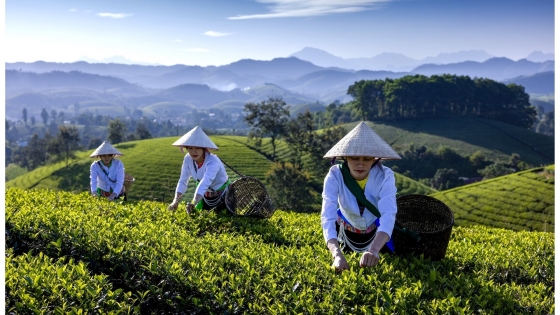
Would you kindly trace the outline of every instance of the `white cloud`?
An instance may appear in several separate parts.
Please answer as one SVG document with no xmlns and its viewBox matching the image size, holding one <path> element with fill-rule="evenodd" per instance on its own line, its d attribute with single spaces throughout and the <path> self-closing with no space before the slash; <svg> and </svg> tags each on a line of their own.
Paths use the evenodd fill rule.
<svg viewBox="0 0 560 315">
<path fill-rule="evenodd" d="M 117 19 L 124 18 L 132 16 L 132 14 L 122 13 L 98 13 L 97 15 L 101 17 L 106 17 L 113 18 Z"/>
<path fill-rule="evenodd" d="M 218 37 L 231 35 L 231 33 L 225 33 L 212 31 L 208 31 L 204 33 L 205 35 L 213 37 Z"/>
<path fill-rule="evenodd" d="M 76 12 L 77 10 L 74 8 L 72 8 L 68 11 L 72 12 Z"/>
<path fill-rule="evenodd" d="M 261 3 L 268 4 L 269 13 L 246 15 L 240 15 L 227 18 L 231 20 L 250 19 L 280 18 L 287 17 L 300 17 L 319 16 L 333 14 L 358 12 L 372 9 L 376 6 L 394 0 L 254 0 Z"/>
<path fill-rule="evenodd" d="M 180 39 L 175 39 L 175 42 L 179 42 L 179 43 L 183 41 Z"/>
<path fill-rule="evenodd" d="M 207 52 L 210 50 L 203 48 L 187 48 L 183 49 L 179 49 L 185 51 L 200 53 Z"/>
</svg>

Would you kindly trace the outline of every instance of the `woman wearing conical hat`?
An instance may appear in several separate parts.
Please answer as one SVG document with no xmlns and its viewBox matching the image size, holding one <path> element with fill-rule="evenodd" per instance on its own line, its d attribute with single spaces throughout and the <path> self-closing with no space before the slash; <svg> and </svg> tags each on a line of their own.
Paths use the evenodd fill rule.
<svg viewBox="0 0 560 315">
<path fill-rule="evenodd" d="M 125 178 L 124 167 L 122 161 L 113 158 L 116 156 L 122 156 L 123 154 L 113 147 L 110 143 L 105 141 L 90 155 L 90 158 L 96 158 L 100 159 L 91 164 L 90 169 L 90 187 L 92 195 L 101 197 L 105 197 L 109 200 L 113 200 L 124 195 L 124 182 Z"/>
<path fill-rule="evenodd" d="M 333 258 L 333 267 L 340 271 L 348 269 L 348 264 L 341 249 L 347 249 L 363 253 L 360 260 L 360 267 L 376 266 L 380 259 L 379 253 L 386 244 L 391 250 L 392 244 L 390 240 L 394 227 L 397 208 L 396 203 L 396 189 L 394 173 L 388 168 L 379 164 L 380 160 L 393 159 L 400 159 L 399 155 L 364 122 L 360 122 L 357 126 L 338 142 L 324 157 L 334 159 L 343 158 L 342 164 L 332 166 L 324 181 L 321 221 L 324 238 Z"/>
<path fill-rule="evenodd" d="M 194 178 L 197 184 L 196 189 L 192 198 L 187 204 L 186 209 L 187 213 L 191 213 L 193 209 L 213 209 L 220 210 L 225 208 L 223 197 L 226 189 L 230 183 L 224 165 L 218 157 L 209 151 L 219 149 L 204 132 L 198 125 L 172 144 L 181 148 L 181 153 L 185 147 L 188 152 L 184 158 L 180 176 L 176 189 L 174 199 L 168 208 L 171 210 L 177 209 L 180 200 L 187 189 L 190 178 Z"/>
</svg>

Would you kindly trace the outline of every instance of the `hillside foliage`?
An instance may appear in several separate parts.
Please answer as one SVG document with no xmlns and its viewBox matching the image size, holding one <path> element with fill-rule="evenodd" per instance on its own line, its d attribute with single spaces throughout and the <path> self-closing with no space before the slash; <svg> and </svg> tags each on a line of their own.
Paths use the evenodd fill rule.
<svg viewBox="0 0 560 315">
<path fill-rule="evenodd" d="M 189 216 L 183 211 L 170 212 L 163 203 L 146 201 L 121 204 L 91 197 L 88 193 L 76 194 L 61 191 L 8 189 L 6 193 L 6 312 L 27 313 L 67 312 L 84 313 L 95 311 L 102 313 L 178 313 L 187 311 L 191 314 L 294 314 L 384 314 L 388 313 L 409 314 L 554 314 L 554 234 L 544 232 L 522 232 L 478 226 L 470 228 L 454 227 L 446 256 L 442 261 L 431 261 L 421 257 L 383 255 L 379 266 L 368 269 L 358 268 L 359 254 L 348 255 L 351 270 L 338 274 L 330 269 L 330 254 L 324 245 L 318 215 L 279 211 L 269 220 L 235 217 L 223 213 L 199 212 Z"/>
<path fill-rule="evenodd" d="M 330 124 L 341 123 L 358 120 L 377 120 L 392 121 L 406 119 L 417 119 L 439 117 L 473 116 L 500 121 L 527 129 L 531 128 L 536 121 L 537 110 L 529 103 L 529 96 L 521 85 L 511 84 L 506 85 L 487 78 L 471 78 L 467 76 L 446 74 L 429 76 L 419 75 L 409 75 L 396 79 L 389 78 L 382 80 L 361 80 L 349 86 L 347 93 L 354 99 L 342 106 L 342 117 L 334 117 L 326 112 L 319 112 L 315 114 Z M 330 107 L 337 105 L 331 103 Z"/>
</svg>

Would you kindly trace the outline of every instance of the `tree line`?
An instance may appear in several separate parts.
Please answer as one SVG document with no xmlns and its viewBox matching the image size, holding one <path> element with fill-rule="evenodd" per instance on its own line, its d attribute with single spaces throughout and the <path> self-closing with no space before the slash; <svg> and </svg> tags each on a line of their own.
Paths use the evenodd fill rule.
<svg viewBox="0 0 560 315">
<path fill-rule="evenodd" d="M 30 130 L 34 131 L 32 136 L 28 140 L 26 145 L 20 145 L 16 144 L 13 138 L 17 138 L 19 133 L 16 124 L 6 120 L 6 132 L 7 136 L 6 147 L 6 165 L 14 163 L 21 167 L 31 170 L 43 165 L 60 161 L 65 159 L 67 164 L 69 159 L 75 157 L 74 151 L 82 149 L 93 149 L 99 146 L 105 139 L 114 145 L 124 141 L 129 141 L 147 139 L 152 138 L 152 134 L 146 125 L 156 129 L 153 122 L 149 121 L 122 120 L 118 119 L 105 119 L 108 123 L 106 128 L 101 134 L 97 135 L 90 125 L 84 125 L 81 129 L 75 125 L 63 124 L 57 125 L 53 122 L 46 126 L 32 128 L 26 125 Z M 175 131 L 175 126 L 166 125 L 166 129 Z"/>
<path fill-rule="evenodd" d="M 396 120 L 454 116 L 474 116 L 496 120 L 528 129 L 534 126 L 537 114 L 536 109 L 530 104 L 528 95 L 523 86 L 512 84 L 507 85 L 487 78 L 471 78 L 467 76 L 445 74 L 428 76 L 421 75 L 411 75 L 396 79 L 374 80 L 363 80 L 356 82 L 348 87 L 347 94 L 353 97 L 352 101 L 342 105 L 332 104 L 327 107 L 327 112 L 319 113 L 315 119 L 322 124 L 331 124 L 344 123 L 357 120 L 379 120 L 392 121 Z M 337 109 L 338 113 L 332 111 Z"/>
</svg>

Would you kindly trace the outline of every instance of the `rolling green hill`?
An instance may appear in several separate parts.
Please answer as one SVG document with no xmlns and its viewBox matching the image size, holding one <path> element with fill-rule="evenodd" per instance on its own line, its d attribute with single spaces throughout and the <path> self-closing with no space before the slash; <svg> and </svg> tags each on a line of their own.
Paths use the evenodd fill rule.
<svg viewBox="0 0 560 315">
<path fill-rule="evenodd" d="M 321 104 L 317 103 L 307 103 L 309 104 L 304 104 L 293 106 L 290 109 L 290 114 L 292 117 L 296 117 L 297 115 L 301 113 L 302 114 L 306 112 L 308 110 L 312 113 L 319 111 L 323 111 L 325 110 L 325 106 Z"/>
<path fill-rule="evenodd" d="M 157 117 L 157 114 L 167 113 L 171 116 L 174 113 L 183 113 L 192 112 L 196 107 L 187 103 L 183 102 L 176 102 L 169 101 L 165 102 L 160 102 L 149 105 L 142 108 L 143 114 L 147 115 L 151 117 Z"/>
<path fill-rule="evenodd" d="M 554 164 L 554 137 L 547 136 L 497 121 L 467 117 L 449 117 L 418 120 L 391 122 L 368 122 L 369 126 L 383 139 L 388 143 L 399 153 L 413 145 L 417 148 L 422 146 L 435 151 L 441 146 L 446 146 L 463 156 L 470 155 L 478 151 L 482 152 L 487 160 L 507 162 L 513 152 L 519 154 L 522 160 L 534 166 Z M 286 159 L 289 154 L 287 146 L 280 140 L 277 145 L 277 154 L 280 159 Z M 267 139 L 263 139 L 263 143 L 260 149 L 264 153 L 272 155 L 272 147 Z M 342 126 L 348 131 L 354 128 L 359 122 L 352 122 Z M 390 160 L 385 163 L 390 165 Z"/>
<path fill-rule="evenodd" d="M 398 173 L 395 173 L 396 184 L 398 189 L 397 196 L 408 194 L 419 194 L 428 195 L 437 191 L 419 182 Z M 272 155 L 272 147 L 270 139 L 263 139 L 261 146 L 257 146 L 253 143 L 248 143 L 245 137 L 236 137 L 232 140 L 242 143 L 267 156 L 270 158 Z M 276 152 L 277 158 L 281 161 L 289 162 L 291 151 L 285 142 L 279 141 L 277 145 Z M 309 156 L 304 156 L 302 159 L 304 165 L 309 165 L 313 163 L 321 163 L 330 164 L 330 161 L 326 160 L 316 161 L 312 160 Z M 322 186 L 323 177 L 317 178 L 311 176 L 317 186 Z"/>
<path fill-rule="evenodd" d="M 430 195 L 442 200 L 456 213 L 456 225 L 467 225 L 480 224 L 517 230 L 529 230 L 550 231 L 554 225 L 554 181 L 550 174 L 539 175 L 536 171 L 543 167 L 530 171 L 518 173 L 438 193 L 434 190 L 396 172 L 398 196 L 415 193 Z M 489 157 L 498 160 L 507 160 L 514 151 L 530 161 L 544 162 L 553 149 L 552 138 L 487 120 L 470 119 L 458 121 L 450 120 L 400 122 L 395 124 L 373 124 L 373 129 L 393 146 L 422 145 L 435 149 L 441 145 L 447 145 L 462 154 L 470 154 L 479 150 Z M 126 171 L 136 178 L 130 194 L 131 200 L 156 200 L 168 202 L 173 197 L 184 155 L 176 147 L 170 146 L 177 138 L 171 137 L 129 142 L 115 146 L 126 155 L 121 158 L 125 165 Z M 51 188 L 78 192 L 88 190 L 89 180 L 90 152 L 81 152 L 68 168 L 62 163 L 44 166 L 8 181 L 5 187 L 34 188 Z M 269 139 L 263 139 L 262 145 L 257 147 L 254 143 L 248 143 L 245 136 L 210 136 L 220 148 L 216 154 L 242 174 L 252 176 L 262 181 L 271 164 L 272 147 Z M 276 149 L 278 160 L 289 161 L 292 153 L 284 141 L 279 141 Z M 431 125 L 440 124 L 444 128 L 451 128 L 454 122 L 458 125 L 452 130 L 448 130 L 449 138 L 443 137 L 442 132 Z M 326 160 L 314 161 L 304 156 L 303 163 L 330 163 Z M 320 189 L 323 177 L 312 178 L 316 187 Z M 531 140 L 539 150 L 530 149 L 528 144 Z M 460 125 L 470 123 L 474 131 Z M 234 180 L 238 176 L 228 169 L 230 175 Z M 187 195 L 192 193 L 194 185 L 190 185 Z M 353 128 L 354 124 L 345 125 L 348 129 Z M 535 188 L 540 193 L 534 198 Z"/>
<path fill-rule="evenodd" d="M 554 190 L 554 174 L 553 167 L 547 168 L 538 168 L 492 179 L 448 190 L 430 195 L 446 203 L 454 213 L 456 224 L 462 226 L 483 225 L 516 230 L 543 231 L 554 232 L 554 203 L 555 199 Z"/>
<path fill-rule="evenodd" d="M 178 148 L 171 145 L 177 137 L 169 137 L 129 142 L 115 145 L 125 156 L 119 157 L 124 163 L 126 172 L 134 176 L 135 180 L 130 195 L 131 200 L 143 199 L 168 201 L 173 198 L 174 191 L 179 177 L 184 154 Z M 79 192 L 88 190 L 89 184 L 89 167 L 94 160 L 89 158 L 90 152 L 79 152 L 77 156 L 67 168 L 64 162 L 41 167 L 7 182 L 6 187 L 18 187 L 24 189 L 37 188 L 41 189 L 48 188 Z M 222 160 L 243 175 L 252 176 L 264 182 L 264 175 L 273 163 L 266 156 L 246 144 L 246 137 L 238 136 L 220 136 L 216 135 L 210 137 L 220 149 L 215 152 Z M 428 187 L 401 175 L 397 173 L 397 186 L 400 194 L 411 193 L 427 194 L 435 191 Z M 228 168 L 225 168 L 232 179 L 240 177 Z M 284 144 L 283 149 L 283 157 L 288 158 L 289 152 Z M 189 185 L 188 195 L 194 191 L 194 185 Z"/>
<path fill-rule="evenodd" d="M 447 146 L 461 155 L 470 155 L 477 151 L 481 151 L 487 160 L 507 162 L 512 153 L 520 154 L 521 160 L 535 166 L 554 164 L 554 137 L 543 135 L 511 125 L 492 120 L 467 117 L 450 117 L 394 122 L 379 122 L 369 123 L 375 132 L 388 143 L 398 152 L 406 149 L 412 144 L 416 147 L 425 146 L 429 149 L 436 150 L 441 146 Z M 356 126 L 357 122 L 345 124 L 346 129 L 350 130 Z"/>
<path fill-rule="evenodd" d="M 287 104 L 291 104 L 295 105 L 300 104 L 314 103 L 316 101 L 309 97 L 302 94 L 295 93 L 280 87 L 274 84 L 265 84 L 265 85 L 256 87 L 249 89 L 244 92 L 252 97 L 248 102 L 258 103 L 264 100 L 268 100 L 269 97 L 281 97 Z"/>
<path fill-rule="evenodd" d="M 226 100 L 228 101 L 223 101 L 213 105 L 209 108 L 216 108 L 224 111 L 225 112 L 230 112 L 237 113 L 242 111 L 246 102 L 241 100 Z"/>
</svg>

